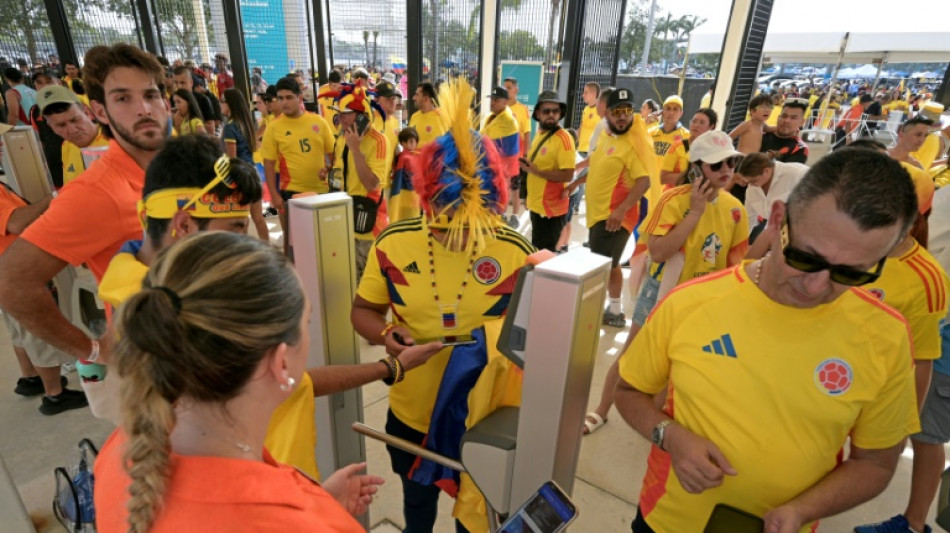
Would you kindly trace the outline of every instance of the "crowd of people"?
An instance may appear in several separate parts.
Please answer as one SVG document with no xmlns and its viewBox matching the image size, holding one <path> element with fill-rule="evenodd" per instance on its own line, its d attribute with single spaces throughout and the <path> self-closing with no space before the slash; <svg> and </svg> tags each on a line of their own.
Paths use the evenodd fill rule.
<svg viewBox="0 0 950 533">
<path fill-rule="evenodd" d="M 520 271 L 536 250 L 563 253 L 570 247 L 572 217 L 583 216 L 589 250 L 611 261 L 602 326 L 627 331 L 626 345 L 607 373 L 601 398 L 579 430 L 590 436 L 606 424 L 612 405 L 633 429 L 652 442 L 633 532 L 700 531 L 723 504 L 760 517 L 767 532 L 792 533 L 874 497 L 888 485 L 908 436 L 916 454 L 908 509 L 885 523 L 858 527 L 858 531 L 929 531 L 925 522 L 943 467 L 943 444 L 950 440 L 950 403 L 939 394 L 950 378 L 950 329 L 945 325 L 948 254 L 928 253 L 930 215 L 947 219 L 947 203 L 935 202 L 934 174 L 946 163 L 948 136 L 935 101 L 908 108 L 893 147 L 859 137 L 814 163 L 800 133 L 822 97 L 791 92 L 757 95 L 749 104 L 749 119 L 728 134 L 707 102 L 683 125 L 683 100 L 676 95 L 640 102 L 629 89 L 586 83 L 578 129 L 564 126 L 568 106 L 554 91 L 543 91 L 530 109 L 518 100 L 518 79 L 508 78 L 481 101 L 465 80 L 418 84 L 410 95 L 402 79 L 361 69 L 333 70 L 321 86 L 293 72 L 269 85 L 256 78 L 250 96 L 235 87 L 223 55 L 209 69 L 165 62 L 129 44 L 96 47 L 61 77 L 37 71 L 28 84 L 18 68 L 5 71 L 7 123 L 37 129 L 58 195 L 30 205 L 8 188 L 0 188 L 0 302 L 22 374 L 15 392 L 41 398 L 39 410 L 47 416 L 87 406 L 118 425 L 95 465 L 99 531 L 174 531 L 206 520 L 230 529 L 360 531 L 354 516 L 364 512 L 382 480 L 353 465 L 321 479 L 315 460 L 314 398 L 381 380 L 391 386 L 385 430 L 395 436 L 456 458 L 473 391 L 487 366 L 501 364 L 492 353 Z M 343 191 L 352 198 L 357 295 L 348 311 L 357 334 L 387 352 L 378 363 L 306 369 L 310 304 L 292 267 L 287 203 L 295 196 Z M 391 467 L 401 481 L 406 532 L 433 531 L 440 493 L 465 491 L 467 480 L 390 446 Z M 110 330 L 93 339 L 59 312 L 49 284 L 63 267 L 84 264 L 93 272 L 109 310 Z M 84 391 L 69 389 L 59 366 L 77 361 Z M 283 247 L 272 246 L 265 218 L 273 213 L 282 227 Z M 481 531 L 485 523 L 458 512 L 457 531 Z M 471 334 L 475 344 L 452 347 L 430 339 Z M 87 169 L 81 151 L 92 146 L 103 152 Z M 855 105 L 873 119 L 876 112 L 865 93 Z M 624 267 L 634 305 L 624 305 Z M 414 112 L 408 116 L 402 99 L 412 96 Z"/>
</svg>

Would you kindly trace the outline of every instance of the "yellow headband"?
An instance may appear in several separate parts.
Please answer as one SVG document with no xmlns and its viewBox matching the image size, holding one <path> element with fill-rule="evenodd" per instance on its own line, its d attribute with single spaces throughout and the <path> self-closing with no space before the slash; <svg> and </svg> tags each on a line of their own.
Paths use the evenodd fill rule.
<svg viewBox="0 0 950 533">
<path fill-rule="evenodd" d="M 158 219 L 170 219 L 180 211 L 185 211 L 194 218 L 204 219 L 211 218 L 228 218 L 250 216 L 249 205 L 239 203 L 242 199 L 235 193 L 229 196 L 222 201 L 216 195 L 197 188 L 174 188 L 155 191 L 142 201 L 137 202 L 139 214 L 144 228 L 146 217 Z"/>
</svg>

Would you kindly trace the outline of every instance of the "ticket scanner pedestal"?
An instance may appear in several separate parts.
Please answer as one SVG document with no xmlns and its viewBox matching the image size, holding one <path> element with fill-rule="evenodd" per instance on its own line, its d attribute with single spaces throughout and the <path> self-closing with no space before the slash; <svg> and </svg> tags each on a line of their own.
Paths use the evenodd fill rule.
<svg viewBox="0 0 950 533">
<path fill-rule="evenodd" d="M 532 269 L 525 269 L 519 279 L 499 342 L 499 349 L 524 371 L 521 407 L 501 408 L 471 428 L 462 439 L 461 462 L 494 510 L 504 516 L 522 506 L 547 480 L 553 480 L 569 494 L 572 490 L 581 443 L 582 431 L 598 344 L 610 263 L 607 258 L 579 250 L 543 262 Z"/>
<path fill-rule="evenodd" d="M 311 348 L 307 367 L 360 363 L 358 340 L 350 319 L 350 311 L 356 292 L 355 254 L 352 201 L 346 193 L 329 193 L 290 200 L 289 224 L 293 229 L 290 235 L 290 243 L 294 251 L 294 263 L 306 293 L 313 307 L 310 323 Z M 317 464 L 323 477 L 348 464 L 365 461 L 365 448 L 362 436 L 350 431 L 351 423 L 362 420 L 361 390 L 357 388 L 329 396 L 316 398 Z"/>
<path fill-rule="evenodd" d="M 11 189 L 29 203 L 36 203 L 51 195 L 54 189 L 38 137 L 30 126 L 18 126 L 2 136 L 2 165 L 5 172 L 3 180 Z M 67 319 L 91 337 L 100 337 L 105 331 L 106 321 L 104 305 L 98 298 L 97 282 L 92 272 L 82 266 L 78 267 L 67 266 L 54 277 L 60 310 Z"/>
</svg>

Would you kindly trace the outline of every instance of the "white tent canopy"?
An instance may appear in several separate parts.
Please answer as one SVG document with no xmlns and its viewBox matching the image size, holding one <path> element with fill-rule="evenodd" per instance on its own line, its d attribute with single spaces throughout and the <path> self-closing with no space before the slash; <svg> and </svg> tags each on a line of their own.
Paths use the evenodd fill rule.
<svg viewBox="0 0 950 533">
<path fill-rule="evenodd" d="M 844 57 L 844 63 L 872 63 L 882 61 L 892 63 L 932 62 L 950 62 L 950 32 L 851 32 Z M 770 33 L 766 35 L 762 61 L 774 63 L 837 63 L 845 32 L 789 33 Z M 698 34 L 691 35 L 690 54 L 721 53 L 724 34 Z"/>
</svg>

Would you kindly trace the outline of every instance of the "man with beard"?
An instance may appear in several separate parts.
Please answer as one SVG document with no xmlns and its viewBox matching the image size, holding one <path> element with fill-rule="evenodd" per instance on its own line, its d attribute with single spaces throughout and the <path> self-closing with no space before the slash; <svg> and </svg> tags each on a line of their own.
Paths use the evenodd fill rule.
<svg viewBox="0 0 950 533">
<path fill-rule="evenodd" d="M 165 73 L 155 57 L 131 45 L 121 43 L 111 47 L 99 46 L 92 48 L 85 56 L 83 76 L 95 117 L 111 140 L 108 151 L 85 171 L 83 178 L 65 188 L 50 208 L 17 239 L 0 258 L 0 307 L 34 335 L 77 359 L 96 361 L 100 353 L 99 343 L 71 324 L 59 311 L 47 287 L 48 282 L 67 265 L 86 264 L 100 281 L 110 261 L 125 241 L 141 238 L 142 229 L 136 206 L 142 195 L 146 168 L 166 142 L 167 113 L 160 87 Z M 42 409 L 50 415 L 63 410 L 60 406 L 79 401 L 76 397 L 64 397 L 58 377 L 44 381 L 46 392 Z"/>
<path fill-rule="evenodd" d="M 626 322 L 621 307 L 621 297 L 623 277 L 620 265 L 620 258 L 628 238 L 639 218 L 638 203 L 650 187 L 649 174 L 636 148 L 637 132 L 631 130 L 636 112 L 631 91 L 617 88 L 607 99 L 607 113 L 608 129 L 598 140 L 590 155 L 590 168 L 586 186 L 587 223 L 590 233 L 590 251 L 612 258 L 611 269 L 608 285 L 609 305 L 603 316 L 604 324 L 622 328 Z"/>
<path fill-rule="evenodd" d="M 568 196 L 562 194 L 565 187 L 573 178 L 576 152 L 572 136 L 560 127 L 559 122 L 566 112 L 566 104 L 558 100 L 557 94 L 552 91 L 545 91 L 540 94 L 532 117 L 539 123 L 539 130 L 528 152 L 528 158 L 521 158 L 521 168 L 526 174 L 528 191 L 527 202 L 532 224 L 532 243 L 536 248 L 556 251 L 557 242 L 565 222 L 569 201 Z"/>
</svg>

